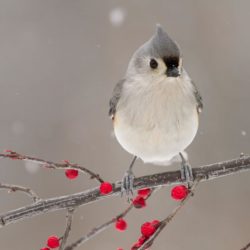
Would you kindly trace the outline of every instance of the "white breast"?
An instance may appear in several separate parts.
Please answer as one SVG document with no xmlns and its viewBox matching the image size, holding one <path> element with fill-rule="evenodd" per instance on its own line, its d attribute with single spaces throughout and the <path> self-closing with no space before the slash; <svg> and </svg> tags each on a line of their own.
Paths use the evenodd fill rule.
<svg viewBox="0 0 250 250">
<path fill-rule="evenodd" d="M 191 143 L 195 136 L 198 128 L 198 117 L 195 98 L 193 92 L 193 87 L 187 75 L 180 80 L 180 78 L 165 78 L 160 82 L 154 85 L 141 85 L 134 82 L 127 83 L 124 87 L 123 94 L 118 104 L 114 124 L 114 131 L 117 139 L 124 149 L 130 153 L 139 157 L 145 162 L 150 162 L 157 163 L 169 161 L 180 152 L 181 152 Z"/>
</svg>

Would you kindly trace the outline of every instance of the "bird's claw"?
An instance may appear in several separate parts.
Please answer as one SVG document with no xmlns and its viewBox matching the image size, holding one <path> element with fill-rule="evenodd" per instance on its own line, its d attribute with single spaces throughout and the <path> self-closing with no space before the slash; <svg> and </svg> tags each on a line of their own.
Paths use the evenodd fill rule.
<svg viewBox="0 0 250 250">
<path fill-rule="evenodd" d="M 134 179 L 135 177 L 132 171 L 131 170 L 127 170 L 125 174 L 122 181 L 121 188 L 121 196 L 123 196 L 125 194 L 129 202 L 132 199 L 133 195 L 133 189 Z"/>
<path fill-rule="evenodd" d="M 189 189 L 192 185 L 194 180 L 191 166 L 186 162 L 183 162 L 181 166 L 181 179 L 182 181 L 187 183 Z"/>
</svg>

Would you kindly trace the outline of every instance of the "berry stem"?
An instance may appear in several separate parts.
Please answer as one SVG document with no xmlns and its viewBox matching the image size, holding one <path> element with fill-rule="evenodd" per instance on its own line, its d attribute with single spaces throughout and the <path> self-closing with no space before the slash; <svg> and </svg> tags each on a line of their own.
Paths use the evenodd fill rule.
<svg viewBox="0 0 250 250">
<path fill-rule="evenodd" d="M 146 240 L 142 246 L 137 249 L 139 250 L 145 250 L 149 248 L 154 242 L 157 237 L 161 232 L 169 223 L 176 215 L 180 210 L 187 202 L 193 195 L 195 190 L 199 183 L 201 179 L 201 177 L 198 177 L 194 182 L 189 191 L 187 195 L 180 203 L 172 212 L 171 214 L 170 214 L 164 219 L 160 222 L 159 226 L 153 235 L 147 240 Z"/>
<path fill-rule="evenodd" d="M 29 188 L 17 185 L 8 184 L 4 183 L 0 183 L 0 189 L 6 189 L 10 191 L 8 192 L 14 192 L 19 191 L 25 193 L 32 198 L 34 202 L 36 202 L 40 199 L 36 193 L 32 190 Z"/>
<path fill-rule="evenodd" d="M 113 224 L 116 223 L 117 220 L 125 217 L 134 207 L 133 203 L 131 203 L 123 212 L 113 218 L 101 225 L 94 228 L 88 233 L 80 238 L 72 244 L 66 247 L 65 250 L 72 250 L 81 245 L 92 238 L 96 236 L 103 231 L 109 227 Z M 146 199 L 148 199 L 156 189 L 152 189 L 150 193 L 147 197 Z"/>
<path fill-rule="evenodd" d="M 18 160 L 24 161 L 37 163 L 38 164 L 42 167 L 50 168 L 55 169 L 76 169 L 84 173 L 89 175 L 91 179 L 94 179 L 101 183 L 103 182 L 103 179 L 97 174 L 90 170 L 84 167 L 74 163 L 70 163 L 69 161 L 64 161 L 64 163 L 57 163 L 50 161 L 41 159 L 34 157 L 23 155 L 13 151 L 9 150 L 7 150 L 6 153 L 2 154 L 0 154 L 0 159 L 3 158 L 13 159 Z"/>
<path fill-rule="evenodd" d="M 60 250 L 64 250 L 64 248 L 65 246 L 70 233 L 72 224 L 73 216 L 74 210 L 75 212 L 74 208 L 69 208 L 67 213 L 66 220 L 66 228 L 63 236 L 62 239 L 59 249 Z"/>
</svg>

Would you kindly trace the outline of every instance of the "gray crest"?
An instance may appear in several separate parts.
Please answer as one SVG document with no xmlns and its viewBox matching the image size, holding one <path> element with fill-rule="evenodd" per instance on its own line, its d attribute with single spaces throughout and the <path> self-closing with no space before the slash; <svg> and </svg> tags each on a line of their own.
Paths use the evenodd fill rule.
<svg viewBox="0 0 250 250">
<path fill-rule="evenodd" d="M 149 49 L 152 51 L 149 51 L 153 54 L 151 55 L 162 58 L 165 57 L 175 57 L 179 58 L 180 56 L 180 51 L 178 46 L 174 40 L 172 40 L 165 30 L 164 30 L 160 24 L 157 24 L 156 31 L 154 35 L 149 42 Z"/>
</svg>

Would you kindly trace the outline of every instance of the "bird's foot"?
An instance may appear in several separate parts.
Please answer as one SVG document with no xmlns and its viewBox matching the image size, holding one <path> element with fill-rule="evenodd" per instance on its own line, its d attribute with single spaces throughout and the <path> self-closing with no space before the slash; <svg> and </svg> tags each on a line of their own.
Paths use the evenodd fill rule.
<svg viewBox="0 0 250 250">
<path fill-rule="evenodd" d="M 182 181 L 187 183 L 189 189 L 192 185 L 194 180 L 191 166 L 185 161 L 183 163 L 182 161 L 181 170 L 181 177 Z"/>
<path fill-rule="evenodd" d="M 132 199 L 133 195 L 133 189 L 134 179 L 135 177 L 131 169 L 129 169 L 125 174 L 122 181 L 121 188 L 121 196 L 123 196 L 125 194 L 127 198 L 127 199 L 129 203 Z"/>
</svg>

